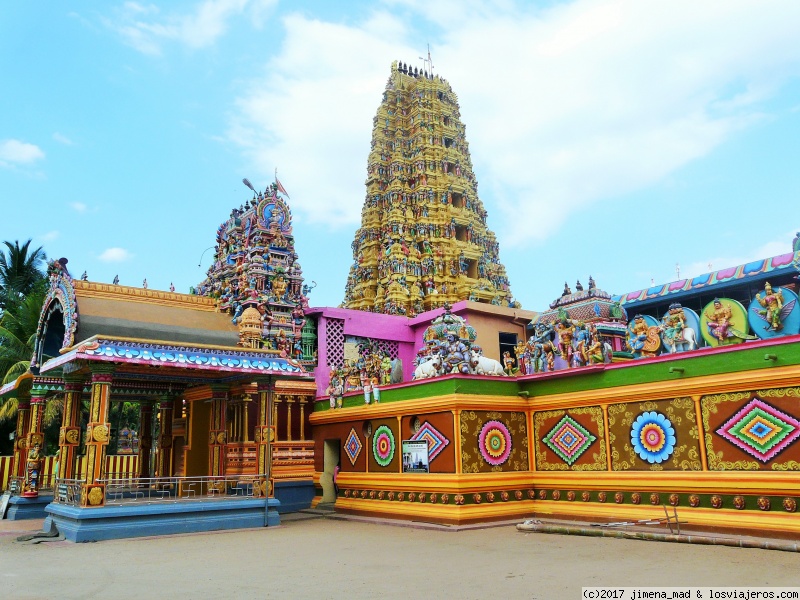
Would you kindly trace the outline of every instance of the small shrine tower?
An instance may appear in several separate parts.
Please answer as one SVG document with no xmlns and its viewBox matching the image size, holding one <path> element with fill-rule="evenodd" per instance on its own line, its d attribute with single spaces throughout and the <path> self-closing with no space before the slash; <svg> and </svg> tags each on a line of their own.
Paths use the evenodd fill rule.
<svg viewBox="0 0 800 600">
<path fill-rule="evenodd" d="M 348 276 L 343 306 L 352 309 L 411 316 L 450 303 L 467 300 L 506 305 L 512 300 L 505 268 L 499 261 L 499 247 L 494 234 L 486 226 L 487 213 L 478 196 L 478 184 L 474 174 L 456 95 L 445 79 L 395 61 L 375 118 L 367 168 L 366 197 L 362 211 L 362 221 L 352 245 L 354 260 Z"/>
<path fill-rule="evenodd" d="M 216 298 L 218 309 L 231 315 L 233 323 L 239 326 L 240 346 L 275 350 L 284 357 L 307 361 L 313 360 L 313 349 L 302 343 L 307 320 L 304 313 L 308 306 L 308 286 L 303 284 L 302 271 L 294 245 L 291 211 L 281 195 L 282 188 L 277 181 L 262 192 L 254 192 L 253 198 L 231 212 L 230 216 L 217 230 L 214 261 L 208 270 L 207 277 L 195 290 L 197 294 Z"/>
</svg>

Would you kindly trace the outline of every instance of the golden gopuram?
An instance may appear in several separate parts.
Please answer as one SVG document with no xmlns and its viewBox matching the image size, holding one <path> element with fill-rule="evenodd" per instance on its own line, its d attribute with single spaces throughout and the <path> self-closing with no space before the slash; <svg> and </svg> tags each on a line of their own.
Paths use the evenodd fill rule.
<svg viewBox="0 0 800 600">
<path fill-rule="evenodd" d="M 439 76 L 395 61 L 375 117 L 367 169 L 366 192 L 361 225 L 352 244 L 354 261 L 349 271 L 343 307 L 389 314 L 414 316 L 426 310 L 466 299 L 506 306 L 513 303 L 505 268 L 499 261 L 499 248 L 495 235 L 486 225 L 487 212 L 478 196 L 478 183 L 473 170 L 457 97 L 448 82 Z"/>
</svg>

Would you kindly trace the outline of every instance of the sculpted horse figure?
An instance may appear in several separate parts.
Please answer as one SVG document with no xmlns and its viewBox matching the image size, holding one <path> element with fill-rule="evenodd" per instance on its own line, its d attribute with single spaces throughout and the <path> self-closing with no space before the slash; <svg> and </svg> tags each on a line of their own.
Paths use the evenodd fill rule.
<svg viewBox="0 0 800 600">
<path fill-rule="evenodd" d="M 686 321 L 686 316 L 680 303 L 673 303 L 662 319 L 660 329 L 662 341 L 669 353 L 675 353 L 690 350 L 694 350 L 697 346 L 697 340 L 696 333 L 693 328 L 689 327 Z"/>
</svg>

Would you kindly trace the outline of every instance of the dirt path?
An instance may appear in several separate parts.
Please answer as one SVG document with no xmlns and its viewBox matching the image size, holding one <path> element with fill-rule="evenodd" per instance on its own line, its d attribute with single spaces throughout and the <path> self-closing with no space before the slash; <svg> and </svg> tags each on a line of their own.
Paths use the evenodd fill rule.
<svg viewBox="0 0 800 600">
<path fill-rule="evenodd" d="M 242 531 L 113 541 L 85 544 L 54 542 L 31 545 L 14 541 L 17 533 L 7 526 L 0 530 L 0 598 L 186 598 L 248 597 L 253 598 L 335 598 L 380 600 L 393 598 L 536 599 L 578 599 L 582 586 L 644 586 L 717 585 L 783 586 L 800 585 L 800 554 L 773 551 L 517 532 L 513 526 L 454 532 L 315 518 L 285 521 L 282 527 Z"/>
</svg>

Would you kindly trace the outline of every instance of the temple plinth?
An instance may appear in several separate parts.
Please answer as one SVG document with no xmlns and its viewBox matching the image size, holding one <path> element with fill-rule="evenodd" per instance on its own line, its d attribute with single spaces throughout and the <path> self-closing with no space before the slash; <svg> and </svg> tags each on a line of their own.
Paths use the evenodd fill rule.
<svg viewBox="0 0 800 600">
<path fill-rule="evenodd" d="M 447 81 L 395 62 L 375 117 L 367 169 L 366 196 L 362 212 L 362 223 L 352 244 L 354 262 L 350 268 L 343 307 L 383 313 L 413 316 L 427 310 L 462 300 L 508 305 L 513 301 L 505 268 L 499 261 L 499 248 L 495 234 L 486 227 L 487 213 L 478 196 L 478 184 L 473 170 L 457 97 Z"/>
</svg>

